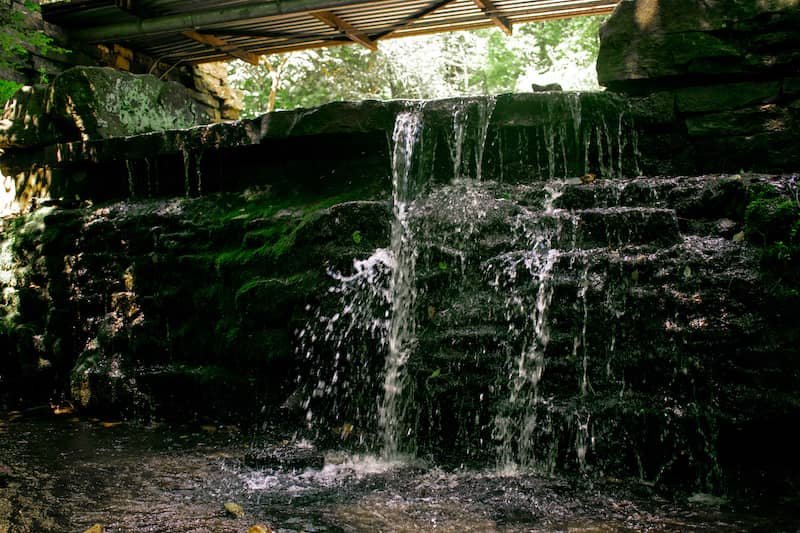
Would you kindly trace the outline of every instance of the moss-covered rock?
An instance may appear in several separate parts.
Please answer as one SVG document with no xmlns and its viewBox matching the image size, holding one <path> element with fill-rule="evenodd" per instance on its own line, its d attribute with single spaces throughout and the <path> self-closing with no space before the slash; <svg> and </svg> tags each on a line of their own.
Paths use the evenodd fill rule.
<svg viewBox="0 0 800 533">
<path fill-rule="evenodd" d="M 123 137 L 151 132 L 192 127 L 209 122 L 184 87 L 174 82 L 163 82 L 151 75 L 136 75 L 108 68 L 92 67 L 74 67 L 58 75 L 49 86 L 24 87 L 7 104 L 0 123 L 0 148 L 40 146 L 79 140 L 83 141 Z"/>
<path fill-rule="evenodd" d="M 600 30 L 601 43 L 597 65 L 599 82 L 613 89 L 632 92 L 651 91 L 677 79 L 705 79 L 717 77 L 722 80 L 734 73 L 757 73 L 766 71 L 781 63 L 778 57 L 796 65 L 796 38 L 786 34 L 785 28 L 795 25 L 800 18 L 793 2 L 772 1 L 756 2 L 725 1 L 709 3 L 687 2 L 680 0 L 623 0 Z"/>
<path fill-rule="evenodd" d="M 800 304 L 800 202 L 798 198 L 797 176 L 795 175 L 778 184 L 782 188 L 778 188 L 773 184 L 764 184 L 751 188 L 745 215 L 745 237 L 759 248 L 763 274 L 768 281 L 772 293 L 778 298 L 779 308 L 788 314 Z"/>
<path fill-rule="evenodd" d="M 151 75 L 134 75 L 108 68 L 76 67 L 63 72 L 54 79 L 48 103 L 48 111 L 62 130 L 66 132 L 72 129 L 78 132 L 81 140 L 87 140 L 123 137 L 150 132 L 190 127 L 207 122 L 185 88 L 174 82 L 163 82 Z"/>
</svg>

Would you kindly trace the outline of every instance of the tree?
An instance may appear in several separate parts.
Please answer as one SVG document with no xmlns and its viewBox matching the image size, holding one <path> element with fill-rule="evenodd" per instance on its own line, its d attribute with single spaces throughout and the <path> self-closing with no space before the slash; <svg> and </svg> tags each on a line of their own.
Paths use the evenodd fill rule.
<svg viewBox="0 0 800 533">
<path fill-rule="evenodd" d="M 549 83 L 557 80 L 567 89 L 597 89 L 594 67 L 599 41 L 596 33 L 605 17 L 582 17 L 515 26 L 515 35 L 509 38 L 495 28 L 382 41 L 376 53 L 355 45 L 296 52 L 286 56 L 270 57 L 257 67 L 235 61 L 230 65 L 231 82 L 244 92 L 244 116 L 253 116 L 274 108 L 310 107 L 336 100 L 411 98 L 425 99 L 472 95 L 484 95 L 518 91 L 530 91 L 531 81 Z"/>
</svg>

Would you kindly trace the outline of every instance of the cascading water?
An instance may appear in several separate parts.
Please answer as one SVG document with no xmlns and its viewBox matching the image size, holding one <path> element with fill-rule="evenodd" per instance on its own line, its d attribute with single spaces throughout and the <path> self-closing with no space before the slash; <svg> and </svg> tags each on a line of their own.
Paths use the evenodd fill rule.
<svg viewBox="0 0 800 533">
<path fill-rule="evenodd" d="M 507 294 L 506 305 L 510 336 L 522 338 L 522 348 L 509 371 L 509 394 L 507 402 L 495 417 L 493 435 L 498 443 L 498 459 L 502 467 L 527 466 L 537 462 L 535 447 L 541 407 L 547 402 L 540 396 L 539 386 L 545 367 L 545 351 L 549 341 L 548 312 L 553 296 L 551 273 L 559 255 L 557 242 L 562 236 L 565 222 L 573 224 L 567 212 L 554 208 L 554 202 L 561 194 L 563 182 L 553 181 L 546 188 L 542 212 L 524 212 L 515 219 L 515 247 L 522 247 L 501 257 L 501 265 L 489 264 L 487 271 L 495 271 L 490 284 L 497 290 Z M 528 290 L 529 286 L 536 287 L 532 292 Z M 519 327 L 512 325 L 521 322 Z M 521 321 L 515 318 L 521 315 Z"/>
<path fill-rule="evenodd" d="M 382 453 L 386 459 L 396 459 L 404 453 L 413 452 L 413 429 L 407 426 L 405 420 L 408 399 L 406 366 L 416 341 L 414 311 L 416 296 L 415 266 L 417 251 L 410 219 L 421 173 L 419 155 L 424 152 L 422 127 L 424 115 L 417 109 L 398 114 L 391 140 L 392 150 L 392 215 L 389 247 L 376 249 L 370 257 L 354 262 L 354 273 L 345 275 L 331 269 L 329 273 L 336 283 L 328 292 L 338 296 L 338 303 L 331 314 L 317 309 L 316 322 L 324 331 L 312 324 L 298 332 L 299 350 L 308 361 L 320 357 L 321 343 L 333 352 L 334 367 L 332 371 L 321 365 L 315 367 L 316 384 L 305 403 L 309 422 L 315 418 L 313 399 L 328 398 L 331 403 L 329 409 L 337 422 L 363 430 L 377 425 Z M 374 364 L 376 352 L 385 356 L 382 369 Z M 375 396 L 364 398 L 364 391 L 372 391 Z M 379 384 L 376 375 L 383 376 Z"/>
<path fill-rule="evenodd" d="M 568 405 L 553 403 L 552 392 L 543 393 L 542 384 L 551 337 L 553 300 L 564 269 L 583 271 L 573 293 L 575 312 L 584 317 L 572 330 L 569 349 L 560 345 L 554 349 L 577 361 L 580 398 L 587 398 L 590 392 L 587 295 L 590 282 L 590 264 L 578 244 L 583 215 L 556 206 L 571 181 L 551 176 L 597 167 L 603 173 L 622 172 L 623 154 L 631 142 L 615 139 L 602 112 L 584 110 L 581 94 L 566 94 L 554 101 L 533 100 L 542 106 L 542 114 L 503 126 L 504 115 L 494 118 L 495 99 L 434 102 L 405 109 L 397 115 L 391 138 L 392 204 L 389 243 L 366 259 L 355 261 L 352 274 L 329 273 L 336 282 L 329 292 L 339 298 L 333 309 L 316 311 L 319 327 L 304 328 L 298 336 L 306 359 L 333 360 L 333 368 L 314 364 L 315 383 L 307 401 L 309 421 L 315 419 L 315 398 L 328 401 L 321 419 L 357 429 L 359 435 L 374 433 L 376 439 L 360 439 L 367 447 L 378 446 L 386 459 L 416 452 L 421 441 L 427 447 L 444 426 L 453 427 L 479 456 L 490 438 L 494 440 L 499 465 L 553 470 L 565 447 L 557 439 L 567 425 L 574 437 L 574 462 L 583 469 L 591 439 L 590 415 L 580 399 Z M 446 353 L 429 352 L 464 345 L 460 360 L 473 357 L 479 373 L 487 370 L 481 361 L 501 349 L 507 359 L 505 377 L 477 392 L 478 405 L 458 401 L 450 406 L 431 395 L 444 375 L 455 376 L 465 371 L 463 362 L 453 366 Z M 499 325 L 506 333 L 492 334 L 468 306 L 495 304 L 483 300 L 487 285 L 493 289 L 505 313 Z M 509 185 L 480 179 L 484 168 L 517 183 L 511 173 L 537 171 L 550 178 L 538 185 Z M 453 303 L 429 301 L 439 293 L 444 279 L 453 289 Z M 434 173 L 437 168 L 452 176 L 451 184 L 437 184 Z M 442 167 L 440 148 L 447 148 L 452 171 Z M 508 151 L 509 128 L 519 142 Z M 522 166 L 514 167 L 514 149 Z M 537 159 L 537 170 L 524 162 Z M 491 165 L 500 163 L 501 175 Z M 457 415 L 446 411 L 464 408 Z M 471 428 L 460 421 L 473 420 Z"/>
<path fill-rule="evenodd" d="M 383 454 L 390 459 L 396 457 L 400 451 L 400 439 L 409 434 L 403 423 L 407 396 L 404 392 L 407 380 L 406 365 L 412 352 L 415 340 L 414 306 L 416 301 L 415 268 L 417 252 L 409 222 L 409 212 L 414 193 L 415 185 L 413 178 L 415 149 L 421 141 L 422 115 L 418 112 L 404 112 L 397 117 L 393 134 L 392 174 L 393 184 L 393 216 L 391 234 L 391 247 L 393 262 L 389 288 L 391 315 L 387 335 L 387 353 L 384 372 L 383 397 L 379 407 L 379 421 L 383 435 Z"/>
<path fill-rule="evenodd" d="M 496 102 L 495 97 L 489 97 L 485 99 L 475 100 L 457 101 L 452 108 L 451 130 L 447 142 L 453 167 L 453 179 L 473 177 L 479 181 L 482 177 L 484 154 L 490 121 Z"/>
</svg>

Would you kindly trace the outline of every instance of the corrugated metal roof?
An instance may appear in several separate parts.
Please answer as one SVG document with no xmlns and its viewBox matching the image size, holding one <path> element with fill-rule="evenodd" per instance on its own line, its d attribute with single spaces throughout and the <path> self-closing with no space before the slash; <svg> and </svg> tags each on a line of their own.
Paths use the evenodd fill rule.
<svg viewBox="0 0 800 533">
<path fill-rule="evenodd" d="M 119 43 L 163 61 L 199 63 L 222 60 L 237 57 L 253 61 L 259 55 L 336 45 L 358 43 L 372 48 L 382 39 L 479 28 L 495 25 L 509 33 L 517 23 L 577 16 L 610 13 L 621 0 L 270 0 L 266 1 L 236 0 L 213 2 L 201 0 L 69 0 L 44 3 L 42 9 L 45 20 L 65 28 L 73 39 L 93 43 Z"/>
</svg>

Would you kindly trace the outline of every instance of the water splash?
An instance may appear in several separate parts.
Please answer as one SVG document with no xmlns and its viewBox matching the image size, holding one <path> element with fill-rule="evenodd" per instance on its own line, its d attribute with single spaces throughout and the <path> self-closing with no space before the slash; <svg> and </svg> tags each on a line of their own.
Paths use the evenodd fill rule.
<svg viewBox="0 0 800 533">
<path fill-rule="evenodd" d="M 473 283 L 474 268 L 481 270 L 475 283 L 485 289 L 487 283 L 495 289 L 506 319 L 497 337 L 509 357 L 502 392 L 488 388 L 483 392 L 507 397 L 496 409 L 484 414 L 482 408 L 464 408 L 482 442 L 491 427 L 500 464 L 553 469 L 566 443 L 550 442 L 568 425 L 580 468 L 584 470 L 592 436 L 589 414 L 580 398 L 590 396 L 590 359 L 587 344 L 589 265 L 578 248 L 585 236 L 610 244 L 633 236 L 608 234 L 609 227 L 596 223 L 581 224 L 581 215 L 590 209 L 560 209 L 557 203 L 569 183 L 572 202 L 581 194 L 601 194 L 617 205 L 625 192 L 617 185 L 586 190 L 574 180 L 549 179 L 528 192 L 481 179 L 486 140 L 495 106 L 494 99 L 416 105 L 398 113 L 390 139 L 392 179 L 392 217 L 389 247 L 376 249 L 369 258 L 355 262 L 351 274 L 328 271 L 335 284 L 330 290 L 339 300 L 328 312 L 316 311 L 317 324 L 302 330 L 298 336 L 304 358 L 316 361 L 311 395 L 306 401 L 308 420 L 353 424 L 371 445 L 378 444 L 384 458 L 393 459 L 416 451 L 418 438 L 424 446 L 426 431 L 434 429 L 442 415 L 433 403 L 426 404 L 425 376 L 438 375 L 450 363 L 442 358 L 429 370 L 418 349 L 428 344 L 427 329 L 456 346 L 460 335 L 476 345 L 475 354 L 488 354 L 482 335 L 495 335 L 493 325 L 482 332 L 473 328 L 471 315 L 460 307 L 428 306 L 428 320 L 417 318 L 419 290 L 425 292 L 427 284 L 448 278 L 447 283 Z M 513 123 L 489 143 L 488 157 L 496 157 L 494 148 L 519 150 L 520 170 L 535 164 L 542 175 L 566 175 L 573 167 L 601 161 L 609 175 L 619 172 L 626 141 L 616 139 L 625 124 L 622 118 L 613 117 L 616 131 L 608 131 L 604 114 L 588 114 L 580 95 L 574 94 L 541 108 L 545 116 L 518 125 Z M 572 360 L 576 361 L 580 399 L 567 406 L 540 386 L 546 367 L 554 295 L 567 261 L 584 269 L 578 287 L 575 312 L 583 314 L 583 322 L 573 330 Z M 448 163 L 452 164 L 453 183 L 432 189 L 436 143 L 442 135 L 451 160 L 444 162 L 444 175 L 449 175 Z M 315 398 L 324 398 L 326 414 L 317 418 Z M 508 201 L 517 193 L 526 197 L 524 202 Z M 469 440 L 459 425 L 457 439 Z M 432 331 L 446 323 L 452 331 Z M 569 360 L 570 348 L 565 346 L 564 358 Z"/>
</svg>

